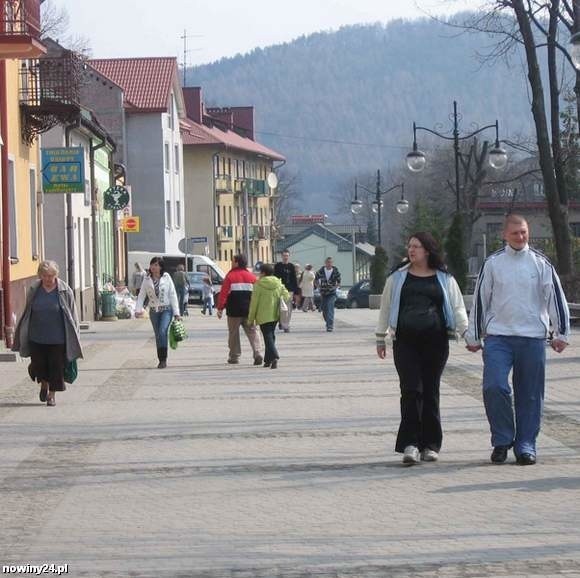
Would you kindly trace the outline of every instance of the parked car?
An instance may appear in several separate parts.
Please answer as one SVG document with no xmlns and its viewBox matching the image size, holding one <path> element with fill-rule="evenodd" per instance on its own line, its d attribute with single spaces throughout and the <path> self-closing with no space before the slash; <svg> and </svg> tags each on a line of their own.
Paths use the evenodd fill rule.
<svg viewBox="0 0 580 578">
<path fill-rule="evenodd" d="M 370 280 L 364 279 L 355 284 L 348 292 L 347 299 L 347 306 L 350 308 L 369 308 Z"/>
<path fill-rule="evenodd" d="M 189 284 L 188 297 L 188 303 L 193 303 L 202 304 L 202 290 L 204 282 L 203 280 L 209 278 L 207 274 L 198 272 L 187 272 L 187 276 Z"/>
<path fill-rule="evenodd" d="M 347 298 L 348 292 L 345 290 L 339 288 L 337 291 L 337 297 L 335 303 L 335 308 L 342 309 L 347 307 Z M 320 309 L 321 301 L 320 292 L 317 287 L 314 291 L 314 304 L 317 309 Z"/>
</svg>

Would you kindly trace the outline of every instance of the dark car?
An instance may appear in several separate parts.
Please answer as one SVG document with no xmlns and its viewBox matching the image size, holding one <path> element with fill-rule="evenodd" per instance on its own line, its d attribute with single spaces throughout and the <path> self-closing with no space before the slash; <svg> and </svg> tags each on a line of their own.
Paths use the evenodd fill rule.
<svg viewBox="0 0 580 578">
<path fill-rule="evenodd" d="M 203 280 L 209 278 L 207 274 L 198 272 L 188 272 L 187 276 L 189 284 L 188 297 L 188 303 L 195 303 L 202 304 L 202 289 L 204 284 Z"/>
<path fill-rule="evenodd" d="M 347 299 L 347 306 L 350 308 L 369 308 L 370 280 L 364 279 L 355 284 L 348 292 Z"/>
</svg>

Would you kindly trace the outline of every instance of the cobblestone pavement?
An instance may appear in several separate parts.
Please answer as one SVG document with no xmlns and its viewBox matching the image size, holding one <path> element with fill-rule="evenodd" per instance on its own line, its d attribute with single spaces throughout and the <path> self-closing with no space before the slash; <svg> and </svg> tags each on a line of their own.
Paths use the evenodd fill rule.
<svg viewBox="0 0 580 578">
<path fill-rule="evenodd" d="M 240 366 L 226 365 L 226 322 L 203 316 L 194 308 L 186 322 L 191 337 L 170 355 L 168 370 L 155 370 L 154 345 L 148 320 L 95 323 L 83 337 L 86 353 L 77 382 L 49 408 L 39 403 L 37 389 L 26 376 L 26 362 L 0 364 L 0 564 L 69 564 L 69 576 L 92 577 L 319 578 L 580 576 L 580 338 L 561 356 L 549 353 L 546 417 L 539 443 L 539 464 L 531 467 L 489 464 L 489 435 L 480 395 L 481 357 L 454 343 L 441 396 L 445 438 L 440 461 L 404 469 L 393 449 L 399 414 L 398 383 L 391 359 L 380 361 L 374 353 L 373 329 L 377 312 L 365 310 L 338 311 L 335 333 L 325 333 L 318 313 L 295 313 L 291 333 L 277 336 L 282 359 L 278 371 L 252 366 L 246 341 Z"/>
</svg>

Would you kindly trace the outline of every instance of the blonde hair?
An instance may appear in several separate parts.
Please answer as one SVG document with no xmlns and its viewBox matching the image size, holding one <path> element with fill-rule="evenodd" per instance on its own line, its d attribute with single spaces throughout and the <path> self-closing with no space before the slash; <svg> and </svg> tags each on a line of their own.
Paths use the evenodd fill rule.
<svg viewBox="0 0 580 578">
<path fill-rule="evenodd" d="M 51 260 L 44 260 L 39 264 L 37 272 L 39 277 L 45 274 L 54 275 L 58 276 L 59 272 L 59 266 L 55 261 Z"/>
<path fill-rule="evenodd" d="M 513 213 L 513 214 L 509 213 L 505 218 L 504 223 L 504 231 L 510 225 L 515 225 L 528 224 L 526 219 L 523 215 Z"/>
</svg>

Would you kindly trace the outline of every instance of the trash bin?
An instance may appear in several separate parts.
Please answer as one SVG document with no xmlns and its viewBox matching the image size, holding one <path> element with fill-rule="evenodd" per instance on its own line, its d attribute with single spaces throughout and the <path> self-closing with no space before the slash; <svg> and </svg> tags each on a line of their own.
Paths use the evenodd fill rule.
<svg viewBox="0 0 580 578">
<path fill-rule="evenodd" d="M 117 321 L 116 308 L 116 300 L 114 291 L 101 291 L 101 320 L 106 321 Z"/>
</svg>

